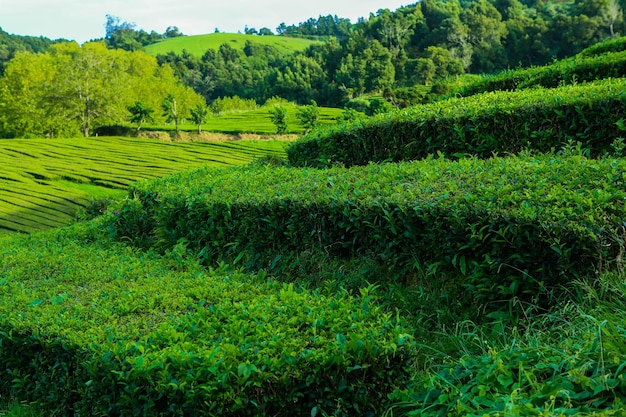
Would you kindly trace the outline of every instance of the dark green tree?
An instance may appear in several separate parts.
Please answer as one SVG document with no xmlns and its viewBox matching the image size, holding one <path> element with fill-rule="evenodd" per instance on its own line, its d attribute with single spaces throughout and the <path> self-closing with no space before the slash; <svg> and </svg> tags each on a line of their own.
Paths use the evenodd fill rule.
<svg viewBox="0 0 626 417">
<path fill-rule="evenodd" d="M 282 106 L 275 106 L 269 110 L 272 123 L 276 126 L 277 130 L 277 134 L 282 134 L 286 132 L 287 128 L 287 109 Z"/>
<path fill-rule="evenodd" d="M 311 104 L 305 106 L 298 109 L 296 116 L 302 125 L 305 129 L 305 136 L 312 129 L 317 125 L 319 119 L 320 111 L 315 101 L 311 101 Z"/>
<path fill-rule="evenodd" d="M 128 110 L 131 114 L 130 118 L 130 122 L 137 124 L 137 131 L 140 131 L 141 127 L 144 122 L 151 122 L 154 120 L 152 114 L 154 113 L 154 109 L 150 108 L 145 102 L 140 100 L 141 101 L 137 101 L 128 107 Z"/>
</svg>

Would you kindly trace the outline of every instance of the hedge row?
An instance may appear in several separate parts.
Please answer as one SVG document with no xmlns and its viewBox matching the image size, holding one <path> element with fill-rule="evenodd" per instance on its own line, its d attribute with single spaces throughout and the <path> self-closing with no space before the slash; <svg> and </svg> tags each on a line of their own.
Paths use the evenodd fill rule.
<svg viewBox="0 0 626 417">
<path fill-rule="evenodd" d="M 250 268 L 273 268 L 292 254 L 315 250 L 339 259 L 363 256 L 376 260 L 397 276 L 410 277 L 427 269 L 441 280 L 449 273 L 463 278 L 451 284 L 465 286 L 476 298 L 491 301 L 513 296 L 534 297 L 576 276 L 609 267 L 624 247 L 618 235 L 625 217 L 626 162 L 618 159 L 591 160 L 583 157 L 525 157 L 449 160 L 431 158 L 418 162 L 323 170 L 284 168 L 255 168 L 224 170 L 203 169 L 174 175 L 158 181 L 139 183 L 130 188 L 132 197 L 109 218 L 111 233 L 118 239 L 129 240 L 139 246 L 167 249 L 183 242 L 206 263 L 244 258 Z"/>
<path fill-rule="evenodd" d="M 595 156 L 602 155 L 611 149 L 611 143 L 621 134 L 620 127 L 626 117 L 626 79 L 616 79 L 552 89 L 533 89 L 514 92 L 487 93 L 460 99 L 452 99 L 382 115 L 363 121 L 313 133 L 292 144 L 287 150 L 290 163 L 295 166 L 323 167 L 338 163 L 348 166 L 363 165 L 369 162 L 415 160 L 440 152 L 449 157 L 464 153 L 486 158 L 496 153 L 516 153 L 526 148 L 543 152 L 558 149 L 571 140 L 578 141 Z"/>
<path fill-rule="evenodd" d="M 2 240 L 0 246 L 0 396 L 36 400 L 53 415 L 126 416 L 276 416 L 313 415 L 315 410 L 339 416 L 380 414 L 390 392 L 408 379 L 405 368 L 415 346 L 405 326 L 374 304 L 369 289 L 363 289 L 360 298 L 344 294 L 325 296 L 265 278 L 218 270 L 209 272 L 181 256 L 179 248 L 162 258 L 134 251 L 125 246 L 93 243 L 73 237 L 72 232 L 64 231 Z"/>
<path fill-rule="evenodd" d="M 585 49 L 578 54 L 578 56 L 590 56 L 599 55 L 612 52 L 617 52 L 626 51 L 626 36 L 622 36 L 622 37 L 610 39 L 600 42 Z"/>
<path fill-rule="evenodd" d="M 626 51 L 600 55 L 578 56 L 557 62 L 550 65 L 519 70 L 507 70 L 492 76 L 488 76 L 477 82 L 468 85 L 454 93 L 464 97 L 482 93 L 501 90 L 506 91 L 512 91 L 539 86 L 547 88 L 555 88 L 563 85 L 594 81 L 609 78 L 620 78 L 626 76 Z"/>
</svg>

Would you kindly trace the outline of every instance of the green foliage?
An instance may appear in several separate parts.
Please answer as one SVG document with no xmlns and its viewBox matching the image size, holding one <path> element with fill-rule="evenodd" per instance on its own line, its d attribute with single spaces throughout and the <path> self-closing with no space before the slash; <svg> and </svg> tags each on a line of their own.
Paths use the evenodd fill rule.
<svg viewBox="0 0 626 417">
<path fill-rule="evenodd" d="M 232 97 L 221 97 L 213 101 L 210 106 L 211 111 L 215 114 L 218 115 L 225 113 L 252 110 L 259 108 L 257 104 L 254 100 L 250 99 L 243 99 L 237 96 Z"/>
<path fill-rule="evenodd" d="M 4 417 L 41 417 L 46 416 L 44 412 L 38 409 L 33 405 L 24 404 L 16 402 L 11 402 L 6 405 L 4 404 L 0 404 L 0 414 Z"/>
<path fill-rule="evenodd" d="M 165 55 L 169 53 L 181 54 L 185 51 L 190 54 L 195 56 L 200 57 L 209 49 L 218 50 L 222 44 L 227 43 L 235 48 L 243 51 L 248 41 L 252 41 L 257 44 L 268 45 L 278 48 L 281 53 L 286 54 L 292 54 L 298 51 L 302 51 L 312 44 L 320 43 L 316 40 L 309 40 L 301 38 L 264 36 L 254 36 L 242 34 L 220 33 L 212 33 L 212 34 L 178 37 L 149 45 L 144 48 L 147 53 L 155 57 L 160 54 Z"/>
<path fill-rule="evenodd" d="M 174 122 L 177 136 L 179 132 L 179 122 L 181 118 L 181 115 L 178 109 L 177 103 L 176 99 L 172 93 L 168 93 L 163 102 L 161 106 L 163 111 L 163 115 L 166 123 Z"/>
<path fill-rule="evenodd" d="M 610 46 L 603 47 L 600 43 L 597 49 L 590 49 L 590 53 L 582 53 L 574 57 L 562 60 L 546 66 L 503 71 L 497 74 L 484 76 L 478 81 L 454 90 L 453 95 L 468 96 L 490 91 L 505 90 L 512 91 L 539 86 L 553 88 L 560 86 L 610 78 L 622 78 L 626 72 L 626 50 L 623 49 L 623 43 L 610 43 L 606 45 L 619 45 L 619 51 L 602 54 L 592 52 L 595 50 L 600 51 Z"/>
<path fill-rule="evenodd" d="M 626 365 L 622 315 L 626 293 L 623 273 L 611 273 L 579 282 L 578 297 L 562 301 L 562 306 L 508 327 L 494 314 L 489 315 L 492 321 L 483 327 L 462 326 L 464 333 L 458 335 L 461 354 L 459 359 L 449 360 L 416 375 L 408 389 L 398 391 L 393 395 L 397 403 L 384 416 L 440 416 L 495 415 L 578 416 L 584 415 L 618 416 L 623 414 L 626 395 L 623 370 Z"/>
<path fill-rule="evenodd" d="M 129 112 L 131 113 L 130 122 L 137 124 L 137 132 L 141 129 L 142 124 L 145 122 L 149 123 L 154 121 L 152 114 L 154 113 L 154 109 L 148 107 L 146 103 L 142 101 L 136 101 L 135 103 L 127 107 Z"/>
<path fill-rule="evenodd" d="M 260 415 L 290 416 L 311 414 L 311 410 L 338 416 L 381 414 L 389 393 L 408 378 L 406 369 L 415 346 L 408 330 L 399 319 L 377 307 L 371 286 L 354 298 L 345 292 L 330 296 L 279 283 L 262 275 L 256 277 L 225 269 L 207 271 L 186 257 L 185 242 L 181 242 L 162 258 L 99 239 L 93 242 L 93 228 L 81 228 L 2 241 L 0 262 L 1 300 L 0 305 L 0 364 L 5 371 L 0 376 L 0 394 L 38 401 L 52 415 L 66 415 L 69 411 L 86 415 L 196 416 L 210 414 L 225 416 Z"/>
<path fill-rule="evenodd" d="M 204 123 L 209 115 L 209 110 L 204 103 L 198 103 L 195 107 L 190 110 L 191 119 L 197 126 L 199 135 L 201 133 L 201 129 L 202 123 Z"/>
<path fill-rule="evenodd" d="M 275 106 L 269 110 L 271 118 L 272 123 L 276 126 L 276 133 L 279 134 L 285 133 L 288 127 L 287 122 L 287 109 L 283 106 Z"/>
<path fill-rule="evenodd" d="M 305 130 L 306 135 L 309 131 L 317 126 L 320 114 L 320 111 L 316 104 L 313 100 L 312 103 L 309 105 L 299 108 L 296 115 L 301 124 Z"/>
<path fill-rule="evenodd" d="M 86 43 L 81 47 L 74 43 L 55 44 L 46 54 L 23 53 L 14 58 L 6 69 L 5 76 L 0 79 L 0 125 L 6 126 L 4 134 L 13 137 L 74 137 L 79 135 L 88 136 L 100 126 L 121 124 L 128 120 L 128 107 L 139 101 L 143 101 L 147 108 L 159 108 L 168 91 L 175 95 L 179 104 L 178 112 L 183 116 L 202 99 L 190 89 L 180 84 L 169 67 L 159 67 L 154 58 L 139 52 L 133 53 L 117 50 L 109 50 L 101 43 Z"/>
<path fill-rule="evenodd" d="M 4 75 L 4 70 L 6 66 L 18 53 L 22 52 L 45 53 L 51 45 L 64 41 L 65 40 L 58 40 L 54 41 L 44 37 L 12 35 L 4 31 L 0 28 L 0 76 Z"/>
<path fill-rule="evenodd" d="M 613 140 L 621 134 L 619 123 L 626 118 L 626 79 L 609 79 L 581 85 L 567 86 L 554 89 L 533 89 L 514 92 L 487 93 L 459 99 L 453 99 L 373 117 L 366 121 L 317 131 L 292 144 L 287 150 L 290 162 L 294 166 L 327 166 L 334 163 L 340 163 L 346 166 L 363 165 L 370 162 L 393 161 L 420 159 L 439 152 L 451 157 L 468 154 L 486 158 L 494 154 L 517 153 L 525 149 L 547 152 L 560 148 L 570 140 L 579 142 L 595 156 L 610 152 Z"/>
<path fill-rule="evenodd" d="M 252 269 L 266 268 L 279 272 L 294 256 L 309 251 L 326 253 L 331 259 L 372 258 L 388 269 L 387 277 L 397 277 L 401 280 L 416 276 L 422 270 L 430 270 L 450 287 L 464 287 L 474 301 L 493 302 L 515 298 L 547 303 L 574 277 L 617 266 L 622 248 L 620 231 L 624 217 L 624 162 L 616 159 L 591 160 L 579 155 L 564 156 L 492 158 L 488 160 L 464 159 L 457 162 L 434 158 L 419 162 L 324 170 L 253 167 L 243 170 L 198 170 L 131 187 L 130 195 L 134 196 L 109 223 L 114 237 L 142 247 L 168 250 L 182 240 L 204 262 L 210 265 L 221 260 L 238 261 Z"/>
<path fill-rule="evenodd" d="M 622 52 L 626 51 L 626 36 L 615 38 L 606 40 L 593 45 L 585 49 L 578 54 L 577 56 L 588 57 L 614 52 Z"/>
</svg>

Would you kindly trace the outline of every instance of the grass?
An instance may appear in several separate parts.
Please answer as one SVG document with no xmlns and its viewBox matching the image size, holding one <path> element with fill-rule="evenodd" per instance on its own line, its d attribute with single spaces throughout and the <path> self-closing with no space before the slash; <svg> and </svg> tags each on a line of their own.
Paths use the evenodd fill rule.
<svg viewBox="0 0 626 417">
<path fill-rule="evenodd" d="M 0 404 L 0 417 L 43 417 L 45 414 L 34 406 L 25 403 L 21 403 L 13 401 L 8 402 Z"/>
<path fill-rule="evenodd" d="M 67 225 L 74 219 L 78 211 L 86 206 L 90 200 L 120 197 L 131 182 L 162 176 L 178 170 L 206 165 L 213 166 L 243 165 L 265 155 L 284 156 L 284 141 L 261 141 L 170 143 L 138 138 L 101 137 L 88 139 L 17 139 L 0 141 L 0 232 L 30 232 Z"/>
<path fill-rule="evenodd" d="M 271 116 L 267 107 L 262 107 L 258 109 L 235 112 L 230 112 L 209 118 L 202 126 L 202 130 L 208 132 L 236 134 L 243 133 L 268 134 L 272 134 L 276 133 L 276 127 L 271 120 Z M 301 124 L 297 117 L 297 112 L 300 107 L 293 105 L 286 105 L 287 113 L 287 134 L 297 134 L 304 133 L 305 129 Z M 343 109 L 323 107 L 319 107 L 320 114 L 318 122 L 320 126 L 335 124 L 338 117 L 342 115 Z M 173 124 L 161 126 L 147 126 L 143 129 L 171 131 L 175 129 Z M 179 125 L 180 130 L 193 132 L 197 130 L 197 126 L 192 124 L 187 123 Z"/>
<path fill-rule="evenodd" d="M 217 50 L 222 44 L 227 43 L 236 49 L 243 50 L 247 41 L 273 46 L 280 50 L 283 54 L 288 54 L 303 50 L 311 45 L 320 42 L 306 39 L 281 36 L 261 36 L 240 34 L 220 33 L 178 37 L 168 39 L 145 47 L 146 52 L 151 55 L 165 54 L 172 52 L 180 55 L 184 49 L 192 55 L 200 57 L 209 49 Z"/>
</svg>

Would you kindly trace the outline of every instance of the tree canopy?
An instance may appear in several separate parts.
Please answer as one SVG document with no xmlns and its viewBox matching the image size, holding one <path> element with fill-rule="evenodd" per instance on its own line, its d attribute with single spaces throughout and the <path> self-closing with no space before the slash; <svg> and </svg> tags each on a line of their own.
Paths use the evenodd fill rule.
<svg viewBox="0 0 626 417">
<path fill-rule="evenodd" d="M 210 102 L 220 97 L 237 96 L 261 102 L 272 96 L 281 96 L 301 104 L 314 100 L 322 105 L 339 106 L 363 94 L 380 94 L 390 88 L 398 90 L 418 83 L 428 84 L 445 77 L 467 73 L 489 73 L 508 68 L 546 64 L 552 60 L 570 56 L 601 40 L 620 35 L 626 31 L 623 15 L 623 0 L 576 0 L 569 2 L 536 2 L 528 0 L 424 0 L 392 11 L 383 8 L 354 24 L 334 16 L 323 16 L 290 26 L 281 23 L 276 32 L 283 36 L 325 37 L 327 43 L 313 45 L 303 52 L 283 56 L 274 48 L 255 44 L 253 35 L 243 54 L 224 44 L 217 52 L 209 50 L 203 57 L 170 54 L 158 56 L 159 62 L 171 64 L 178 76 Z"/>
<path fill-rule="evenodd" d="M 128 107 L 139 101 L 143 102 L 149 108 L 159 108 L 168 95 L 175 97 L 178 103 L 178 114 L 187 115 L 192 107 L 204 100 L 190 88 L 185 86 L 177 79 L 169 66 L 159 66 L 155 59 L 142 52 L 131 52 L 109 49 L 100 41 L 79 46 L 75 43 L 64 43 L 53 45 L 44 55 L 27 52 L 18 53 L 6 68 L 5 76 L 0 79 L 0 136 L 7 137 L 49 136 L 88 136 L 99 126 L 124 123 L 128 120 Z"/>
</svg>

